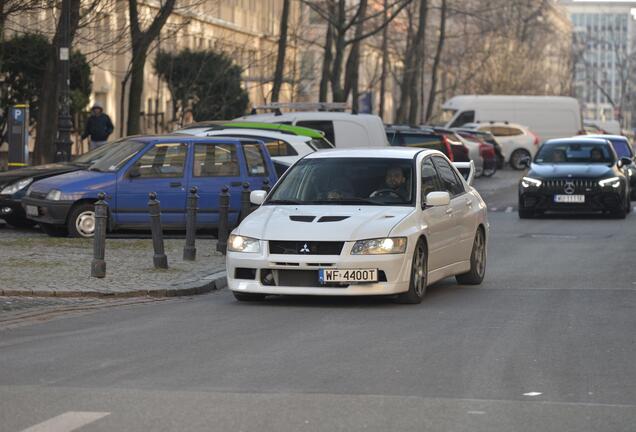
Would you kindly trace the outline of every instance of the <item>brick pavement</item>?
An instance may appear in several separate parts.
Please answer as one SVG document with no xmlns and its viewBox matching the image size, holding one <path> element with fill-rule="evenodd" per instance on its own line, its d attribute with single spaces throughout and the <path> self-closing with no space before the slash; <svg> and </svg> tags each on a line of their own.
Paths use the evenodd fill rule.
<svg viewBox="0 0 636 432">
<path fill-rule="evenodd" d="M 90 278 L 90 267 L 92 256 L 92 239 L 53 238 L 34 230 L 16 230 L 5 228 L 0 231 L 0 295 L 49 296 L 71 297 L 76 296 L 115 296 L 119 297 L 151 295 L 156 296 L 189 295 L 212 290 L 224 286 L 225 257 L 215 251 L 216 241 L 209 239 L 197 239 L 197 261 L 185 262 L 181 259 L 184 239 L 165 239 L 165 247 L 170 269 L 162 270 L 153 269 L 152 261 L 153 253 L 151 239 L 106 239 L 106 277 L 102 279 Z"/>
</svg>

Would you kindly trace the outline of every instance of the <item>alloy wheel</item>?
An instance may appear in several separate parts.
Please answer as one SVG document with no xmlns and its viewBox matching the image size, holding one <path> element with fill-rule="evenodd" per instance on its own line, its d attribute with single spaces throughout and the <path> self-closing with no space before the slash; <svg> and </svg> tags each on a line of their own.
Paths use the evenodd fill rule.
<svg viewBox="0 0 636 432">
<path fill-rule="evenodd" d="M 482 231 L 478 230 L 476 235 L 474 249 L 473 253 L 475 266 L 479 276 L 483 277 L 485 271 L 486 259 L 486 253 L 484 235 Z"/>
<path fill-rule="evenodd" d="M 413 266 L 412 273 L 413 271 L 414 291 L 418 297 L 422 297 L 426 289 L 427 268 L 425 248 L 424 248 L 423 244 L 418 244 L 418 245 L 415 251 L 415 256 L 413 262 Z"/>
</svg>

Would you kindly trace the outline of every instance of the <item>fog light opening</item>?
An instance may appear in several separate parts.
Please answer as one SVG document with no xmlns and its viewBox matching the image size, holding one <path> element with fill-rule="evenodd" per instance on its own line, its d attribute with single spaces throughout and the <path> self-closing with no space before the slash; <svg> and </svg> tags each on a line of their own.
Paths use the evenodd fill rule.
<svg viewBox="0 0 636 432">
<path fill-rule="evenodd" d="M 0 210 L 0 214 L 4 215 L 8 215 L 12 213 L 13 212 L 12 208 L 8 207 L 2 207 Z"/>
</svg>

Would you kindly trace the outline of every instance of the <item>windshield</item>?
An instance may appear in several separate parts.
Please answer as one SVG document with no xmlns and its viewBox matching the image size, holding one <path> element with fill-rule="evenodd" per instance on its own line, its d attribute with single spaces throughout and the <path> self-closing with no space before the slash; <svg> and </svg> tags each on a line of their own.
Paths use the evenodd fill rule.
<svg viewBox="0 0 636 432">
<path fill-rule="evenodd" d="M 123 141 L 118 143 L 117 147 L 113 149 L 113 151 L 109 152 L 94 163 L 89 169 L 94 171 L 111 172 L 117 171 L 120 168 L 139 151 L 145 146 L 145 144 L 137 141 Z"/>
<path fill-rule="evenodd" d="M 413 163 L 411 159 L 347 158 L 322 158 L 318 159 L 304 159 L 297 163 L 278 184 L 265 204 L 302 204 L 306 205 L 319 204 L 366 205 L 413 205 Z"/>
<path fill-rule="evenodd" d="M 75 158 L 71 163 L 83 165 L 88 165 L 96 161 L 112 150 L 118 146 L 122 141 L 116 141 L 114 142 L 108 143 Z"/>
<path fill-rule="evenodd" d="M 549 143 L 542 146 L 536 156 L 535 163 L 563 164 L 580 163 L 588 164 L 593 163 L 601 163 L 606 164 L 614 162 L 614 157 L 608 144 L 597 143 L 561 143 L 549 144 Z"/>
</svg>

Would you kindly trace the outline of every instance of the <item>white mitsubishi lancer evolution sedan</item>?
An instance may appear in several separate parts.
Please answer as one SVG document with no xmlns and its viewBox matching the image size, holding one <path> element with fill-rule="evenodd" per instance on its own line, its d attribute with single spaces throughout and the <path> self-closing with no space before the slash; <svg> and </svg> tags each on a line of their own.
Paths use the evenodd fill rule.
<svg viewBox="0 0 636 432">
<path fill-rule="evenodd" d="M 481 284 L 485 273 L 488 226 L 486 205 L 476 190 L 460 174 L 455 166 L 439 151 L 413 148 L 327 150 L 310 154 L 293 165 L 277 183 L 268 195 L 263 191 L 252 191 L 252 203 L 261 205 L 232 232 L 228 240 L 227 265 L 228 286 L 239 301 L 263 300 L 268 295 L 396 295 L 400 303 L 421 303 L 428 284 L 453 275 L 460 284 Z"/>
</svg>

